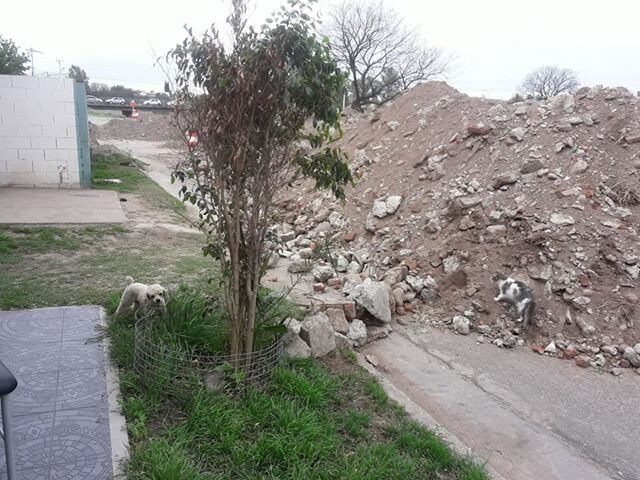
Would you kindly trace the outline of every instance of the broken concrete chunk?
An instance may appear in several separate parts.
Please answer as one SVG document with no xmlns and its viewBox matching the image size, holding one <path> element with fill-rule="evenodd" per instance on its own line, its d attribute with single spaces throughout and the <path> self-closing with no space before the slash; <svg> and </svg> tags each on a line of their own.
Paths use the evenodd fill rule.
<svg viewBox="0 0 640 480">
<path fill-rule="evenodd" d="M 366 326 L 363 321 L 358 319 L 355 319 L 349 323 L 349 330 L 347 334 L 347 338 L 357 347 L 365 344 L 367 340 L 367 330 Z"/>
<path fill-rule="evenodd" d="M 550 217 L 550 222 L 556 225 L 573 225 L 575 222 L 574 218 L 569 215 L 558 213 L 553 213 Z"/>
<path fill-rule="evenodd" d="M 492 186 L 496 190 L 504 186 L 516 183 L 519 180 L 520 176 L 518 173 L 509 173 L 501 175 L 494 179 Z"/>
<path fill-rule="evenodd" d="M 526 133 L 526 129 L 522 127 L 517 127 L 515 128 L 514 128 L 510 131 L 509 136 L 519 142 L 523 142 L 525 134 Z"/>
<path fill-rule="evenodd" d="M 326 314 L 319 312 L 305 319 L 302 323 L 300 332 L 300 336 L 307 344 L 311 348 L 311 352 L 314 357 L 322 357 L 335 350 L 336 345 L 333 326 Z"/>
<path fill-rule="evenodd" d="M 350 293 L 349 297 L 366 310 L 375 318 L 385 323 L 389 323 L 392 319 L 390 305 L 389 287 L 385 283 L 374 281 L 367 277 L 364 282 L 354 287 Z"/>
</svg>

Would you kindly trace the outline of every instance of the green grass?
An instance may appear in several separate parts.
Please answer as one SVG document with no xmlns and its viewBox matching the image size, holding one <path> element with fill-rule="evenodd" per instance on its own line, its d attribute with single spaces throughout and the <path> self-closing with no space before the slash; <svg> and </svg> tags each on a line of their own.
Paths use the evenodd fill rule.
<svg viewBox="0 0 640 480">
<path fill-rule="evenodd" d="M 0 225 L 0 265 L 6 264 L 26 254 L 69 251 L 76 251 L 83 247 L 88 247 L 106 236 L 122 234 L 128 232 L 124 227 L 117 225 L 100 225 L 75 228 L 69 228 L 30 226 Z"/>
<path fill-rule="evenodd" d="M 194 386 L 192 391 L 167 399 L 158 390 L 144 388 L 133 372 L 133 324 L 130 317 L 109 323 L 107 330 L 112 342 L 111 358 L 121 369 L 122 402 L 131 442 L 131 455 L 127 475 L 130 480 L 213 479 L 388 480 L 436 479 L 441 480 L 483 480 L 488 478 L 481 467 L 455 454 L 442 440 L 422 426 L 408 419 L 403 409 L 389 399 L 376 381 L 351 361 L 351 354 L 322 361 L 311 359 L 284 362 L 276 368 L 271 382 L 262 390 L 251 389 L 241 396 L 230 396 Z M 191 297 L 174 297 L 173 301 L 186 301 L 190 306 L 174 307 L 173 312 L 198 311 Z"/>
<path fill-rule="evenodd" d="M 88 110 L 89 121 L 91 121 L 91 117 L 93 116 L 98 117 L 117 118 L 121 119 L 125 117 L 119 112 L 100 110 L 92 108 L 89 105 Z"/>
<path fill-rule="evenodd" d="M 161 206 L 179 212 L 186 212 L 185 204 L 173 197 L 143 173 L 141 163 L 128 156 L 117 154 L 107 155 L 97 154 L 92 156 L 92 188 L 114 190 L 125 193 L 135 193 L 139 194 L 154 206 Z M 107 179 L 117 179 L 122 183 L 106 183 Z"/>
<path fill-rule="evenodd" d="M 221 294 L 213 282 L 199 282 L 197 287 L 184 284 L 169 292 L 166 307 L 166 314 L 154 320 L 151 333 L 156 343 L 164 345 L 168 348 L 197 354 L 214 356 L 228 353 L 230 335 L 227 318 L 222 306 L 216 299 L 220 298 Z M 286 298 L 275 297 L 265 288 L 258 297 L 258 317 L 256 321 L 255 348 L 260 349 L 270 346 L 274 340 L 274 336 L 285 332 L 286 328 L 274 328 L 283 323 L 285 319 L 292 317 L 301 320 L 305 313 Z M 114 335 L 130 335 L 128 328 L 120 329 L 116 326 L 125 323 L 134 324 L 132 314 L 126 314 L 118 324 L 112 324 Z M 115 293 L 108 296 L 105 305 L 108 314 L 113 314 L 118 306 L 120 295 Z M 114 352 L 114 361 L 126 363 L 128 354 L 126 350 Z M 116 346 L 121 344 L 115 341 Z"/>
<path fill-rule="evenodd" d="M 117 225 L 93 225 L 81 227 L 62 227 L 18 226 L 0 226 L 0 309 L 11 309 L 84 304 L 101 304 L 108 295 L 122 293 L 127 274 L 146 283 L 158 282 L 170 288 L 185 282 L 201 283 L 208 273 L 215 271 L 213 262 L 202 255 L 203 236 L 196 233 L 177 233 L 161 229 L 147 230 L 127 229 Z M 149 208 L 146 214 L 151 218 L 162 217 L 162 213 L 185 211 L 185 206 L 144 175 L 137 161 L 122 155 L 96 155 L 92 158 L 93 178 L 120 178 L 122 184 L 100 184 L 98 188 L 109 188 L 138 195 Z"/>
<path fill-rule="evenodd" d="M 140 393 L 125 401 L 127 417 L 134 421 L 129 426 L 132 442 L 131 460 L 128 471 L 128 479 L 170 479 L 177 478 L 220 479 L 360 479 L 364 480 L 455 479 L 478 480 L 487 478 L 481 467 L 455 455 L 443 441 L 420 425 L 406 419 L 391 408 L 379 409 L 377 399 L 370 396 L 364 386 L 368 379 L 363 372 L 355 370 L 339 374 L 333 373 L 319 361 L 309 359 L 286 363 L 277 368 L 272 382 L 267 390 L 250 392 L 240 399 L 202 390 L 175 406 L 168 423 L 163 421 L 168 415 L 165 408 L 151 401 L 151 408 L 144 408 Z"/>
<path fill-rule="evenodd" d="M 125 286 L 125 278 L 128 274 L 145 283 L 159 282 L 169 288 L 188 282 L 195 284 L 203 283 L 208 273 L 215 272 L 215 264 L 201 254 L 202 237 L 196 234 L 176 233 L 163 239 L 153 234 L 126 232 L 120 227 L 87 227 L 76 229 L 1 227 L 0 235 L 0 309 L 11 309 L 86 304 L 102 304 L 110 294 L 118 296 Z"/>
</svg>

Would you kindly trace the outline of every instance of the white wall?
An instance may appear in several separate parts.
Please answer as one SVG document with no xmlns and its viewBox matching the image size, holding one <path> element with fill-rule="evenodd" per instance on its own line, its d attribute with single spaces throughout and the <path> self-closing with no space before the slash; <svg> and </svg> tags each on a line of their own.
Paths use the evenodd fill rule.
<svg viewBox="0 0 640 480">
<path fill-rule="evenodd" d="M 0 186 L 49 187 L 80 187 L 73 79 L 0 75 Z"/>
</svg>

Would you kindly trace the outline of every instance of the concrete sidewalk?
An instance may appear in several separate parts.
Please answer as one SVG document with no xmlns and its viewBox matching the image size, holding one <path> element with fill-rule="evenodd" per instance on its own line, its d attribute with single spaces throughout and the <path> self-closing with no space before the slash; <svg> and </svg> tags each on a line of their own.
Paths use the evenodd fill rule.
<svg viewBox="0 0 640 480">
<path fill-rule="evenodd" d="M 572 363 L 537 355 L 527 349 L 498 349 L 492 345 L 477 345 L 474 339 L 432 329 L 422 333 L 398 326 L 391 337 L 365 347 L 363 353 L 376 355 L 383 378 L 401 392 L 429 418 L 486 462 L 490 471 L 507 480 L 564 480 L 568 479 L 593 480 L 621 479 L 638 480 L 640 469 L 640 418 L 637 413 L 640 397 L 638 375 L 630 369 L 620 378 L 577 368 Z"/>
<path fill-rule="evenodd" d="M 85 224 L 108 223 L 122 223 L 126 221 L 126 217 L 120 203 L 117 192 L 108 190 L 78 189 L 40 189 L 18 188 L 0 188 L 0 224 Z"/>
</svg>

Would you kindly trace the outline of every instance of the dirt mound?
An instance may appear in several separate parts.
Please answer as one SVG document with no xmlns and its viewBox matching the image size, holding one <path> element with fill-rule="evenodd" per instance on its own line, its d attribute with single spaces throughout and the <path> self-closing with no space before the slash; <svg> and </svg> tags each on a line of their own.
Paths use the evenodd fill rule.
<svg viewBox="0 0 640 480">
<path fill-rule="evenodd" d="M 550 100 L 513 103 L 469 97 L 438 81 L 415 87 L 384 108 L 346 118 L 343 144 L 359 179 L 342 206 L 305 183 L 281 204 L 284 213 L 281 231 L 292 230 L 301 237 L 288 243 L 292 251 L 304 239 L 331 237 L 347 240 L 338 256 L 357 262 L 365 274 L 381 279 L 392 266 L 407 265 L 411 282 L 404 280 L 393 286 L 404 290 L 404 309 L 421 310 L 430 322 L 452 324 L 453 316 L 464 316 L 482 340 L 508 347 L 523 343 L 524 330 L 513 314 L 493 301 L 496 291 L 491 276 L 498 272 L 521 279 L 533 288 L 539 306 L 532 343 L 545 345 L 554 339 L 553 355 L 570 357 L 580 352 L 586 365 L 628 366 L 638 360 L 625 348 L 639 341 L 640 249 L 638 230 L 640 216 L 640 100 L 623 88 L 583 88 L 574 95 L 561 95 Z M 424 294 L 424 283 L 414 281 L 430 277 L 437 285 L 437 295 Z"/>
<path fill-rule="evenodd" d="M 145 111 L 141 111 L 139 119 L 121 118 L 123 119 L 114 119 L 101 126 L 95 125 L 91 125 L 98 139 L 140 140 L 155 141 L 165 141 L 171 143 L 179 141 L 179 133 L 171 114 Z"/>
</svg>

